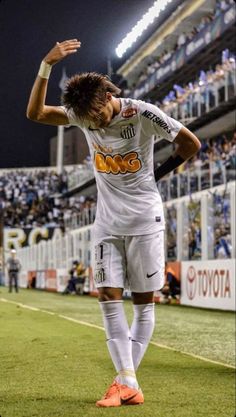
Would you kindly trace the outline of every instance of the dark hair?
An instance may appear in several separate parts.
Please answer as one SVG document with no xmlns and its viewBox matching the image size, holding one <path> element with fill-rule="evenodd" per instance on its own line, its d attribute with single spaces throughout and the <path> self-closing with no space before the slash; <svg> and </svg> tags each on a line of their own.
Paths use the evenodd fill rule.
<svg viewBox="0 0 236 417">
<path fill-rule="evenodd" d="M 86 72 L 88 73 L 77 74 L 73 76 L 67 81 L 66 85 L 65 90 L 62 96 L 62 103 L 68 110 L 73 109 L 74 113 L 81 118 L 85 119 L 88 117 L 97 118 L 100 110 L 106 103 L 106 93 L 109 92 L 113 95 L 116 96 L 120 94 L 121 90 L 111 82 L 107 76 L 93 72 Z"/>
</svg>

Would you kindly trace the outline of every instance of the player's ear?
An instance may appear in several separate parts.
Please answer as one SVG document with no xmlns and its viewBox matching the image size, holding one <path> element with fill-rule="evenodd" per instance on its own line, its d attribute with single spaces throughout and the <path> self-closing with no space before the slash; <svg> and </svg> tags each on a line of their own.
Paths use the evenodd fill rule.
<svg viewBox="0 0 236 417">
<path fill-rule="evenodd" d="M 107 101 L 111 101 L 112 97 L 112 94 L 110 92 L 106 92 L 106 95 Z"/>
</svg>

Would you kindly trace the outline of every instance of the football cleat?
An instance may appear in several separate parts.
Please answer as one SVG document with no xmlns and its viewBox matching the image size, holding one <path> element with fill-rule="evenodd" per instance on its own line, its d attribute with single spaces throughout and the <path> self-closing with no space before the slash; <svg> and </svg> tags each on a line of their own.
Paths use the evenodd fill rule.
<svg viewBox="0 0 236 417">
<path fill-rule="evenodd" d="M 143 404 L 144 402 L 144 398 L 141 390 L 139 388 L 139 390 L 129 387 L 126 385 L 119 384 L 118 382 L 114 381 L 108 389 L 102 399 L 96 402 L 96 406 L 99 407 L 117 407 L 123 405 L 136 405 Z"/>
</svg>

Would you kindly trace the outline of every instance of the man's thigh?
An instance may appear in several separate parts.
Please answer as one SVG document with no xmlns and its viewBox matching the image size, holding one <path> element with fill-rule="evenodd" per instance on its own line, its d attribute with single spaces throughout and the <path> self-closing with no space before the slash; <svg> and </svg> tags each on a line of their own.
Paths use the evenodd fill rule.
<svg viewBox="0 0 236 417">
<path fill-rule="evenodd" d="M 137 293 L 151 292 L 162 288 L 164 284 L 164 268 L 165 264 L 164 253 L 164 231 L 161 231 L 148 235 L 127 237 L 126 242 L 127 273 L 127 277 L 130 288 L 132 292 Z"/>
<path fill-rule="evenodd" d="M 93 272 L 95 284 L 97 288 L 109 287 L 114 288 L 124 288 L 125 284 L 126 274 L 126 265 L 125 242 L 124 237 L 120 236 L 115 236 L 102 233 L 96 233 L 95 231 L 93 238 L 94 249 Z"/>
</svg>

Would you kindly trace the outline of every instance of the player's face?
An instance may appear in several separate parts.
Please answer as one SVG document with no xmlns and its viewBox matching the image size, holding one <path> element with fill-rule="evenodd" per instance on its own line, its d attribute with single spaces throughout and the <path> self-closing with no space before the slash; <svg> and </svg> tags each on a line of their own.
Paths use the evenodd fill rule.
<svg viewBox="0 0 236 417">
<path fill-rule="evenodd" d="M 112 107 L 110 102 L 108 102 L 101 110 L 99 114 L 99 118 L 97 122 L 96 123 L 98 127 L 102 128 L 107 126 L 110 124 L 113 114 L 113 107 Z"/>
<path fill-rule="evenodd" d="M 100 108 L 99 112 L 96 116 L 92 121 L 96 128 L 103 128 L 108 126 L 110 123 L 113 117 L 113 113 L 114 111 L 112 103 L 112 95 L 109 93 L 107 93 L 107 100 L 105 105 L 101 108 Z"/>
</svg>

